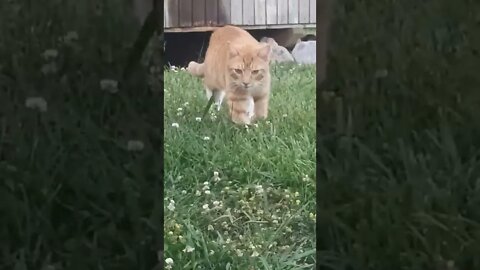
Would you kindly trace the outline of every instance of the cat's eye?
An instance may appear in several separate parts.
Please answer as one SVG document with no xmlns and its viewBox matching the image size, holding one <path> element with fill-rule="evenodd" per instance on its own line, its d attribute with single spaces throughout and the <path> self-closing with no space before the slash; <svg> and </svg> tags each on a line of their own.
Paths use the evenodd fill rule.
<svg viewBox="0 0 480 270">
<path fill-rule="evenodd" d="M 252 70 L 252 74 L 254 75 L 258 74 L 260 70 Z"/>
<path fill-rule="evenodd" d="M 234 72 L 238 74 L 241 74 L 242 72 L 242 70 L 240 69 L 234 69 Z"/>
</svg>

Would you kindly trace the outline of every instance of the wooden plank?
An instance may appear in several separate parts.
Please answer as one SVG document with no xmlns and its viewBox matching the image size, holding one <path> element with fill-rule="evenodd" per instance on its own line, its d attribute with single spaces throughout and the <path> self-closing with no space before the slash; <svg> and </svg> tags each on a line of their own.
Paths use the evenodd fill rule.
<svg viewBox="0 0 480 270">
<path fill-rule="evenodd" d="M 218 0 L 206 0 L 205 7 L 205 17 L 206 25 L 210 26 L 219 24 L 218 23 Z"/>
<path fill-rule="evenodd" d="M 243 0 L 243 9 L 242 13 L 243 21 L 243 25 L 254 25 L 255 21 L 255 0 Z"/>
<path fill-rule="evenodd" d="M 232 0 L 218 0 L 218 24 L 221 25 L 230 24 L 232 23 L 231 14 L 231 2 Z M 238 2 L 238 0 L 234 0 L 236 2 Z"/>
<path fill-rule="evenodd" d="M 265 25 L 266 23 L 266 0 L 255 0 L 255 24 L 258 25 Z"/>
<path fill-rule="evenodd" d="M 266 0 L 266 12 L 267 24 L 277 24 L 278 22 L 277 5 L 277 1 L 275 0 Z"/>
<path fill-rule="evenodd" d="M 273 25 L 250 25 L 242 26 L 243 29 L 254 30 L 276 29 L 295 28 L 300 28 L 298 29 L 307 28 L 314 28 L 318 25 L 314 24 L 275 24 Z M 222 26 L 205 26 L 203 27 L 194 27 L 172 28 L 166 28 L 165 31 L 166 33 L 197 32 L 203 32 L 212 31 L 217 29 Z"/>
<path fill-rule="evenodd" d="M 304 0 L 300 0 L 299 9 L 299 23 L 308 23 L 309 21 L 310 14 L 309 7 L 309 1 Z"/>
<path fill-rule="evenodd" d="M 288 1 L 289 7 L 289 12 L 288 19 L 288 23 L 293 24 L 297 24 L 299 21 L 299 16 L 298 18 L 299 12 L 298 8 L 299 6 L 299 0 L 290 0 Z"/>
<path fill-rule="evenodd" d="M 179 10 L 178 1 L 174 0 L 168 0 L 163 2 L 168 3 L 166 9 L 168 13 L 168 16 L 167 21 L 168 27 L 178 27 L 179 25 Z"/>
<path fill-rule="evenodd" d="M 196 26 L 204 26 L 206 22 L 205 20 L 206 12 L 206 0 L 193 0 L 193 25 Z"/>
<path fill-rule="evenodd" d="M 310 0 L 310 18 L 309 23 L 316 23 L 316 0 Z M 323 1 L 325 0 L 320 0 Z"/>
<path fill-rule="evenodd" d="M 231 14 L 230 12 L 231 18 L 231 23 L 237 25 L 242 25 L 243 23 L 243 19 L 242 8 L 243 8 L 241 0 L 234 0 L 230 2 L 231 6 Z"/>
<path fill-rule="evenodd" d="M 169 15 L 168 12 L 168 1 L 164 1 L 164 20 L 163 24 L 164 28 L 170 27 L 169 24 L 168 20 L 167 19 Z"/>
<path fill-rule="evenodd" d="M 278 0 L 278 24 L 288 24 L 289 9 L 288 8 L 288 0 Z"/>
<path fill-rule="evenodd" d="M 191 2 L 194 0 L 178 0 L 179 2 L 179 13 L 180 15 L 179 20 L 179 25 L 182 27 L 189 27 L 193 25 L 192 18 L 193 18 L 192 7 L 193 3 Z"/>
</svg>

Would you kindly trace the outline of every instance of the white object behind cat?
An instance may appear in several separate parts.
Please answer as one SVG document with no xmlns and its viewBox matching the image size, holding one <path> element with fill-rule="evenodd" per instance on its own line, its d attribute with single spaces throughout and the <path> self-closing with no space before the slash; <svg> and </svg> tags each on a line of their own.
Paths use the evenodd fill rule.
<svg viewBox="0 0 480 270">
<path fill-rule="evenodd" d="M 299 39 L 296 44 L 292 52 L 293 57 L 298 64 L 315 64 L 316 62 L 316 41 L 302 41 Z"/>
</svg>

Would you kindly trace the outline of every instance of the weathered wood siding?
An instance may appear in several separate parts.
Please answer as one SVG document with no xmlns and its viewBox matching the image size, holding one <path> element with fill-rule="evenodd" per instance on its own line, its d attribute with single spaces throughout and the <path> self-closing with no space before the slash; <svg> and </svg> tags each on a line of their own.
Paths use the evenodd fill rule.
<svg viewBox="0 0 480 270">
<path fill-rule="evenodd" d="M 164 25 L 166 32 L 170 29 L 213 27 L 228 24 L 232 24 L 252 28 L 275 28 L 292 25 L 316 25 L 316 0 L 164 0 L 165 17 Z"/>
</svg>

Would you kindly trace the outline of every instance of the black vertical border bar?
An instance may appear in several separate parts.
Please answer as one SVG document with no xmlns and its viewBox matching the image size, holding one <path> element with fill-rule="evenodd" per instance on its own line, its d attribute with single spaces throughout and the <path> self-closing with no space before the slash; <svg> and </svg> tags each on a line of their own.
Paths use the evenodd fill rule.
<svg viewBox="0 0 480 270">
<path fill-rule="evenodd" d="M 322 191 L 322 179 L 321 158 L 319 154 L 320 152 L 320 124 L 320 112 L 321 100 L 324 89 L 323 87 L 327 76 L 329 48 L 330 38 L 330 28 L 332 27 L 332 23 L 334 8 L 335 0 L 318 0 L 316 7 L 316 29 L 317 41 L 316 66 L 316 146 L 316 260 L 317 264 L 315 269 L 327 269 L 319 264 L 321 252 L 325 247 L 319 241 L 322 230 L 321 222 L 322 210 L 322 196 L 319 195 L 328 191 Z M 335 192 L 330 190 L 327 192 Z"/>
<path fill-rule="evenodd" d="M 154 227 L 155 225 L 155 242 L 157 246 L 154 247 L 157 252 L 158 265 L 157 265 L 156 269 L 164 269 L 164 187 L 164 131 L 164 116 L 163 112 L 164 104 L 164 85 L 163 70 L 159 77 L 161 90 L 160 92 L 160 107 L 162 111 L 159 115 L 161 115 L 160 127 L 159 128 L 160 132 L 152 134 L 151 142 L 154 148 L 159 150 L 158 158 L 153 158 L 152 161 L 161 163 L 159 175 L 153 169 L 155 164 L 150 164 L 152 174 L 148 177 L 152 179 L 151 183 L 155 185 L 155 190 L 159 190 L 158 195 L 155 199 L 155 204 L 152 215 L 156 217 Z M 164 40 L 164 8 L 163 1 L 157 0 L 153 0 L 153 9 L 156 22 L 156 29 L 154 37 L 160 44 L 155 47 L 161 50 L 153 55 L 159 59 L 156 59 L 156 64 L 159 65 L 162 70 L 165 65 Z"/>
</svg>

